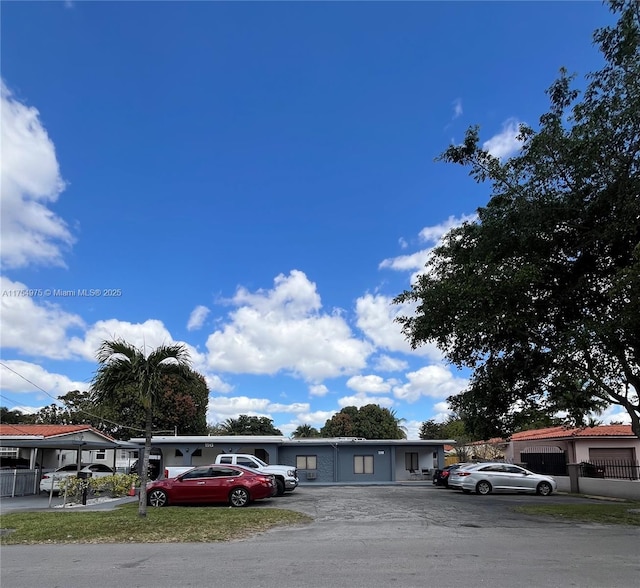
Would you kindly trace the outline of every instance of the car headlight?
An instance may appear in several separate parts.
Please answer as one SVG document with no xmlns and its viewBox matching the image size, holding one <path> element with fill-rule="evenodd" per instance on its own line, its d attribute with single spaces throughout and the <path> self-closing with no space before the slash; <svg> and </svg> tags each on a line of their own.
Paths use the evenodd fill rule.
<svg viewBox="0 0 640 588">
<path fill-rule="evenodd" d="M 296 477 L 296 473 L 295 470 L 288 470 L 287 473 L 288 476 L 291 477 Z"/>
</svg>

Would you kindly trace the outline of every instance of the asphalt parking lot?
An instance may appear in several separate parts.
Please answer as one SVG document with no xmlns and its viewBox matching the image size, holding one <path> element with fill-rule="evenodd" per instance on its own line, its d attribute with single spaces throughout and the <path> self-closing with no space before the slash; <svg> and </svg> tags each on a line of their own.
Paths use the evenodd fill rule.
<svg viewBox="0 0 640 588">
<path fill-rule="evenodd" d="M 274 501 L 261 504 L 265 507 L 273 506 L 289 508 L 310 515 L 318 522 L 356 521 L 361 523 L 392 520 L 419 522 L 424 525 L 448 527 L 512 527 L 517 528 L 528 525 L 546 528 L 553 524 L 566 525 L 566 522 L 543 519 L 513 512 L 510 507 L 527 504 L 588 503 L 593 499 L 577 496 L 557 493 L 547 497 L 528 494 L 493 494 L 482 496 L 434 486 L 429 483 L 409 482 L 405 484 L 374 486 L 339 486 L 303 487 Z"/>
<path fill-rule="evenodd" d="M 285 496 L 258 502 L 251 508 L 288 508 L 314 516 L 312 524 L 277 528 L 243 540 L 224 543 L 187 544 L 58 545 L 6 546 L 2 549 L 1 579 L 3 588 L 82 587 L 100 580 L 101 588 L 194 587 L 258 587 L 360 588 L 399 586 L 460 588 L 487 586 L 494 588 L 578 587 L 583 588 L 636 588 L 640 570 L 640 528 L 578 523 L 514 513 L 509 507 L 527 503 L 588 502 L 587 498 L 557 494 L 547 497 L 511 494 L 482 496 L 464 494 L 422 482 L 379 486 L 303 486 Z"/>
</svg>

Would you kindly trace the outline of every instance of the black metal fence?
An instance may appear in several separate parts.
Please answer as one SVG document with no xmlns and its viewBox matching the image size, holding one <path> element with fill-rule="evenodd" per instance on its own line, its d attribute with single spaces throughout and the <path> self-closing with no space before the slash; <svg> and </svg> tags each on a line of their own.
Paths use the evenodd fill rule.
<svg viewBox="0 0 640 588">
<path fill-rule="evenodd" d="M 640 463 L 627 460 L 590 460 L 592 461 L 580 463 L 580 476 L 585 477 L 609 478 L 620 479 L 636 480 L 640 479 Z"/>
<path fill-rule="evenodd" d="M 540 474 L 560 476 L 564 476 L 568 475 L 566 453 L 551 449 L 547 451 L 525 452 L 520 453 L 520 460 L 526 468 L 536 473 Z"/>
</svg>

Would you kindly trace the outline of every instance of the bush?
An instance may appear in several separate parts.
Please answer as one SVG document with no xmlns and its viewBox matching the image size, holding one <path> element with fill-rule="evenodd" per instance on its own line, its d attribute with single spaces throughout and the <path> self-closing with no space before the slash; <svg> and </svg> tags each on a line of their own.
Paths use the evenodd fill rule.
<svg viewBox="0 0 640 588">
<path fill-rule="evenodd" d="M 88 494 L 96 496 L 104 495 L 112 497 L 117 497 L 126 496 L 129 492 L 132 486 L 137 486 L 139 483 L 139 477 L 135 474 L 115 474 L 110 476 L 82 479 L 75 476 L 69 476 L 60 481 L 60 493 L 66 492 L 68 496 L 80 498 L 86 487 Z"/>
</svg>

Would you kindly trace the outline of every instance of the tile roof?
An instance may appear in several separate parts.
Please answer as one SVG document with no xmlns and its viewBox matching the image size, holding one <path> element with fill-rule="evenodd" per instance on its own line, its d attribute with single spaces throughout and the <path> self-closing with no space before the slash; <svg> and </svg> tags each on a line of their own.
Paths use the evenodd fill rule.
<svg viewBox="0 0 640 588">
<path fill-rule="evenodd" d="M 47 438 L 67 435 L 84 432 L 92 432 L 106 438 L 111 439 L 111 437 L 88 425 L 60 425 L 38 424 L 10 424 L 2 423 L 0 426 L 0 437 L 16 437 L 20 436 L 31 437 L 35 436 Z"/>
<path fill-rule="evenodd" d="M 556 439 L 578 437 L 634 437 L 631 427 L 631 425 L 601 425 L 603 426 L 576 428 L 567 428 L 560 426 L 546 428 L 515 433 L 511 436 L 511 441 L 518 441 L 540 439 Z"/>
</svg>

